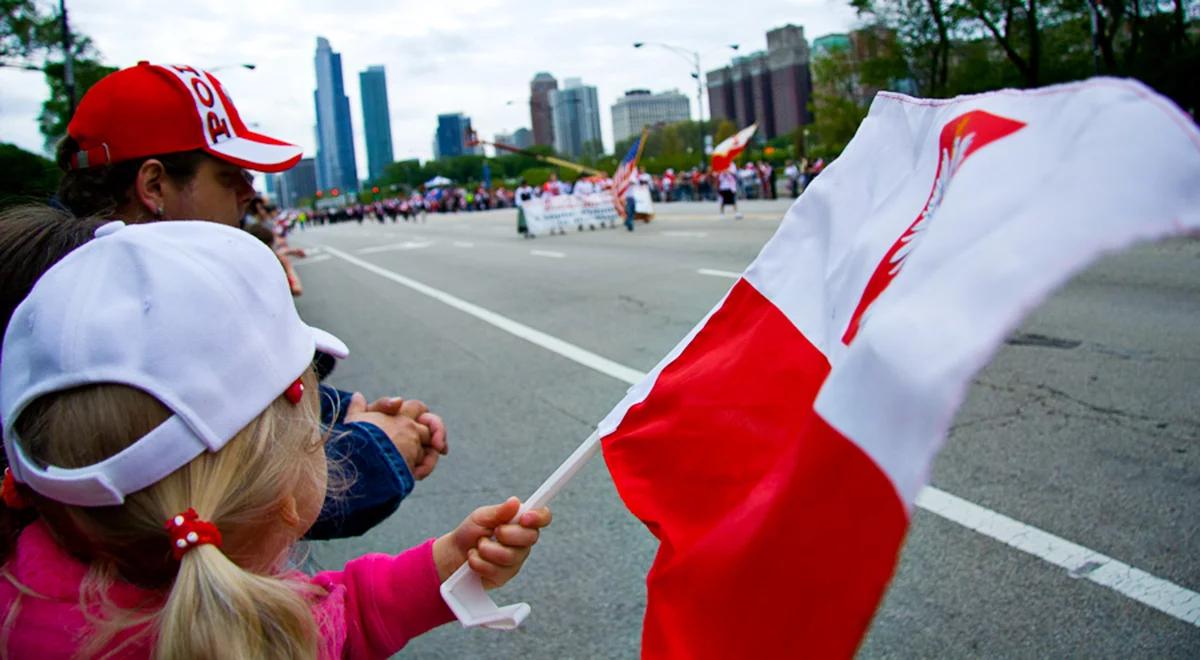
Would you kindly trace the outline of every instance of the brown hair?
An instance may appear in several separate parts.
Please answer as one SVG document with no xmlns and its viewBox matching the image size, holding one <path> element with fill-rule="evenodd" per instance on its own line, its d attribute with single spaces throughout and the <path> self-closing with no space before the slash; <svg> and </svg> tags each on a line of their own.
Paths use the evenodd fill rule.
<svg viewBox="0 0 1200 660">
<path fill-rule="evenodd" d="M 95 231 L 104 221 L 92 218 L 76 219 L 67 212 L 42 205 L 22 205 L 0 211 L 0 310 L 0 337 L 2 337 L 17 306 L 26 298 L 41 275 L 69 253 L 92 239 Z M 7 560 L 22 529 L 36 518 L 36 512 L 29 510 L 16 510 L 0 505 L 0 564 Z M 0 453 L 0 469 L 6 466 L 6 457 Z"/>
<path fill-rule="evenodd" d="M 111 164 L 73 170 L 70 166 L 71 159 L 80 149 L 80 145 L 69 135 L 58 143 L 56 159 L 58 166 L 64 173 L 58 187 L 58 200 L 78 216 L 113 217 L 116 211 L 130 201 L 129 194 L 141 165 L 151 158 L 161 162 L 168 176 L 179 185 L 185 185 L 191 181 L 201 164 L 209 157 L 205 152 L 198 150 L 142 157 Z"/>
</svg>

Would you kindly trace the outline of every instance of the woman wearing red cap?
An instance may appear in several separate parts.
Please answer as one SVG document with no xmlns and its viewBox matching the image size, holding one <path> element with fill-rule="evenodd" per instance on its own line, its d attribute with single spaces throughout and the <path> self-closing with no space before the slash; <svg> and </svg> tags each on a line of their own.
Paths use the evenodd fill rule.
<svg viewBox="0 0 1200 660">
<path fill-rule="evenodd" d="M 238 226 L 255 194 L 248 169 L 273 173 L 288 169 L 301 159 L 302 148 L 249 130 L 215 76 L 188 66 L 164 66 L 142 63 L 111 74 L 94 85 L 83 98 L 58 149 L 58 163 L 65 173 L 59 187 L 59 201 L 78 216 L 99 216 L 133 222 L 198 219 Z M 338 501 L 328 501 L 308 538 L 334 538 L 361 534 L 391 514 L 413 487 L 414 480 L 426 477 L 447 450 L 445 429 L 441 419 L 418 400 L 381 399 L 368 406 L 364 397 L 321 385 L 322 420 L 334 429 L 328 451 L 351 461 L 358 479 Z"/>
</svg>

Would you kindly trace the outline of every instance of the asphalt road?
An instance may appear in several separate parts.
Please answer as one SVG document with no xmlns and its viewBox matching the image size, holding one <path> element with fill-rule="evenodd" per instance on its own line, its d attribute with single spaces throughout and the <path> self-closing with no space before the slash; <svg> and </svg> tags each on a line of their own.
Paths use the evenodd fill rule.
<svg viewBox="0 0 1200 660">
<path fill-rule="evenodd" d="M 935 487 L 1140 569 L 1190 593 L 1200 589 L 1200 242 L 1185 237 L 1103 258 L 1037 309 L 976 379 L 933 474 Z M 394 394 L 423 399 L 448 421 L 452 451 L 392 518 L 362 538 L 311 545 L 314 563 L 327 568 L 366 551 L 395 551 L 451 529 L 475 506 L 531 493 L 622 397 L 628 385 L 499 330 L 447 305 L 320 249 L 298 267 L 306 289 L 298 304 L 306 321 L 337 333 L 353 350 L 330 381 L 373 397 Z M 542 331 L 634 369 L 647 372 L 722 296 L 734 280 L 708 271 L 741 272 L 771 235 L 787 207 L 785 202 L 747 202 L 745 220 L 718 219 L 714 205 L 658 205 L 656 220 L 634 231 L 602 230 L 525 240 L 516 236 L 514 211 L 431 216 L 426 223 L 320 226 L 294 235 L 296 245 L 334 248 Z M 1200 657 L 1200 626 L 1170 616 L 1086 578 L 1090 568 L 1069 571 L 918 508 L 895 579 L 860 652 L 861 657 Z M 534 612 L 519 630 L 509 633 L 445 626 L 414 641 L 401 655 L 424 658 L 636 658 L 645 598 L 644 577 L 655 552 L 654 538 L 624 509 L 598 457 L 554 501 L 555 520 L 520 576 L 493 596 L 499 603 L 527 601 Z"/>
</svg>

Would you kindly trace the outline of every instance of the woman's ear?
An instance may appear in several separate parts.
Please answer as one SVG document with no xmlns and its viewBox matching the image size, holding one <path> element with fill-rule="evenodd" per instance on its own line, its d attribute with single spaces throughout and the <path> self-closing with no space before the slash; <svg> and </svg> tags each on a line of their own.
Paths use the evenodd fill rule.
<svg viewBox="0 0 1200 660">
<path fill-rule="evenodd" d="M 151 158 L 144 161 L 139 168 L 135 178 L 133 200 L 136 206 L 132 219 L 139 220 L 144 218 L 159 219 L 163 217 L 168 191 L 169 180 L 164 166 L 159 160 Z"/>
</svg>

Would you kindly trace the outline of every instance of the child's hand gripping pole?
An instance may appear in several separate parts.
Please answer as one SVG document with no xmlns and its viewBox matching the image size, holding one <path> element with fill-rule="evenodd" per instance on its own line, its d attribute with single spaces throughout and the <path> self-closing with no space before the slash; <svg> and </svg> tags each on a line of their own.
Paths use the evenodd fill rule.
<svg viewBox="0 0 1200 660">
<path fill-rule="evenodd" d="M 499 608 L 485 592 L 479 576 L 465 562 L 441 586 L 441 593 L 445 601 L 464 627 L 482 626 L 500 630 L 512 630 L 518 627 L 530 612 L 530 606 L 524 602 Z M 577 448 L 521 506 L 513 521 L 518 520 L 525 511 L 546 506 L 562 488 L 600 448 L 599 433 L 595 432 Z"/>
</svg>

